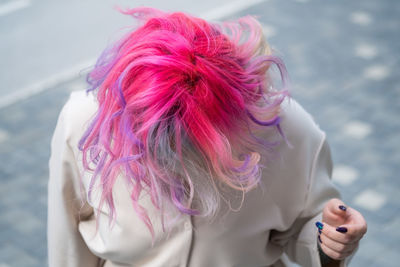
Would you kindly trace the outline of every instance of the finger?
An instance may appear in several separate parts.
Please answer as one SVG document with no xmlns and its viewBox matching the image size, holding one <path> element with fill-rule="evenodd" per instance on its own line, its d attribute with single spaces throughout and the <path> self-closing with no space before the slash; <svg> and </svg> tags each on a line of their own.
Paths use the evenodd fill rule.
<svg viewBox="0 0 400 267">
<path fill-rule="evenodd" d="M 357 246 L 358 244 L 358 242 L 350 243 L 346 243 L 346 244 L 335 241 L 329 238 L 329 237 L 322 233 L 319 238 L 320 243 L 323 243 L 328 247 L 334 251 L 340 253 L 349 253 L 351 254 Z"/>
<path fill-rule="evenodd" d="M 347 212 L 347 208 L 345 204 L 340 199 L 334 198 L 328 201 L 328 202 L 325 206 L 323 212 L 323 221 L 325 221 L 332 225 L 338 225 L 342 224 L 346 222 L 348 216 L 346 210 Z"/>
<path fill-rule="evenodd" d="M 365 232 L 364 227 L 365 229 L 364 225 L 358 224 L 345 224 L 338 227 L 334 230 L 340 233 L 342 232 L 340 231 L 346 229 L 347 232 L 343 233 L 345 242 L 348 243 L 352 243 L 360 241 L 360 239 L 364 237 Z M 330 233 L 333 235 L 333 232 Z"/>
<path fill-rule="evenodd" d="M 348 211 L 347 211 L 349 216 L 348 219 L 345 224 L 339 226 L 341 227 L 338 228 L 347 229 L 347 234 L 356 238 L 361 238 L 366 234 L 367 230 L 367 225 L 366 221 L 360 212 L 350 207 L 348 207 Z"/>
<path fill-rule="evenodd" d="M 327 246 L 323 243 L 320 243 L 320 246 L 324 253 L 331 258 L 337 260 L 342 260 L 349 256 L 352 253 L 346 252 L 343 253 L 332 250 L 331 248 Z"/>
<path fill-rule="evenodd" d="M 344 244 L 352 243 L 356 242 L 360 239 L 362 238 L 357 235 L 354 235 L 354 233 L 349 232 L 349 228 L 351 230 L 353 226 L 354 225 L 349 225 L 346 227 L 343 226 L 339 227 L 334 227 L 325 222 L 322 222 L 322 228 L 321 226 L 319 232 L 324 234 L 334 241 L 337 242 Z"/>
<path fill-rule="evenodd" d="M 337 232 L 346 231 L 348 232 L 343 233 L 347 236 L 346 239 L 356 241 L 360 240 L 365 235 L 366 231 L 366 225 L 364 224 L 356 224 L 352 223 L 354 224 L 345 224 L 340 226 L 335 229 Z"/>
<path fill-rule="evenodd" d="M 353 230 L 358 231 L 359 231 L 361 235 L 364 235 L 367 231 L 367 223 L 365 219 L 361 213 L 355 209 L 350 207 L 348 207 L 347 210 L 348 218 L 346 224 L 346 225 L 350 224 L 357 225 L 357 227 Z"/>
<path fill-rule="evenodd" d="M 342 216 L 346 216 L 347 207 L 343 201 L 337 198 L 333 198 L 329 200 L 329 206 L 328 204 L 329 209 L 328 210 L 334 214 L 336 214 Z"/>
<path fill-rule="evenodd" d="M 333 242 L 338 244 L 338 247 L 340 244 L 340 248 L 342 246 L 345 246 L 349 244 L 356 243 L 354 242 L 343 242 L 342 240 L 340 241 L 333 239 L 324 233 L 321 232 L 317 235 L 319 235 L 321 240 L 323 239 L 327 239 L 325 240 L 329 242 L 327 243 L 333 243 Z"/>
</svg>

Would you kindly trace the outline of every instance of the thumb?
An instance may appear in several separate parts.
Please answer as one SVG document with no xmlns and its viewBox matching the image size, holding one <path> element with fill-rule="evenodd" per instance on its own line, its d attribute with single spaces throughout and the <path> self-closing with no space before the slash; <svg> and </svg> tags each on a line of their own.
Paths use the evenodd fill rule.
<svg viewBox="0 0 400 267">
<path fill-rule="evenodd" d="M 322 220 L 332 226 L 338 226 L 346 222 L 348 215 L 346 211 L 347 211 L 347 207 L 342 200 L 335 198 L 328 200 L 323 210 L 323 213 Z"/>
</svg>

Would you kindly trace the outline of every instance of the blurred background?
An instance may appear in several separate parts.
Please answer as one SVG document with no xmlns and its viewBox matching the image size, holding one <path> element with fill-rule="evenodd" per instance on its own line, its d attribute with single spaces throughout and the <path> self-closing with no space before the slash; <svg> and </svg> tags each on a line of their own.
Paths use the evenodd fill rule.
<svg viewBox="0 0 400 267">
<path fill-rule="evenodd" d="M 368 230 L 350 266 L 399 266 L 400 230 L 400 60 L 400 0 L 340 0 L 334 1 L 312 0 L 222 0 L 178 1 L 174 0 L 120 1 L 73 0 L 67 1 L 32 0 L 0 0 L 0 267 L 17 266 L 47 266 L 46 234 L 48 163 L 51 138 L 59 112 L 71 91 L 85 89 L 85 73 L 105 46 L 118 35 L 123 27 L 132 25 L 133 20 L 118 13 L 113 7 L 117 4 L 122 7 L 151 6 L 166 10 L 181 10 L 214 21 L 251 14 L 257 15 L 262 24 L 267 40 L 286 63 L 291 79 L 291 93 L 313 116 L 322 129 L 327 132 L 335 165 L 333 180 L 342 193 L 344 202 L 362 212 L 368 222 Z"/>
</svg>

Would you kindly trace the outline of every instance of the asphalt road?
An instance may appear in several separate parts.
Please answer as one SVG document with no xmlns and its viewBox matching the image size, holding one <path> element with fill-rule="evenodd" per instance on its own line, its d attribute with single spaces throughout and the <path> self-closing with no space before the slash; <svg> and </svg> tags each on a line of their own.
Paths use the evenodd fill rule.
<svg viewBox="0 0 400 267">
<path fill-rule="evenodd" d="M 118 6 L 124 8 L 146 5 L 164 10 L 176 10 L 185 11 L 195 15 L 214 18 L 262 1 L 258 0 L 242 1 L 217 0 L 185 1 L 171 0 L 167 1 L 159 0 L 122 1 L 72 0 L 68 1 L 32 0 L 0 0 L 0 107 L 9 105 L 29 96 L 38 91 L 42 91 L 71 78 L 81 70 L 91 65 L 108 42 L 123 32 L 123 28 L 132 25 L 133 21 L 130 17 L 121 14 L 113 7 Z"/>
</svg>

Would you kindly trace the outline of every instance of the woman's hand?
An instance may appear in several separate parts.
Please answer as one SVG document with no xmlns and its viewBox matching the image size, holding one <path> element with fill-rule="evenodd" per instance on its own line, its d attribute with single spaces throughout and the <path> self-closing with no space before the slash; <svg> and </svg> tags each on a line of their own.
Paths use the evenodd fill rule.
<svg viewBox="0 0 400 267">
<path fill-rule="evenodd" d="M 323 210 L 322 223 L 317 221 L 316 225 L 318 228 L 319 234 L 318 238 L 322 251 L 331 258 L 337 260 L 342 260 L 351 254 L 357 248 L 359 241 L 367 231 L 367 224 L 361 213 L 351 207 L 347 207 L 340 199 L 333 198 L 325 206 Z"/>
</svg>

